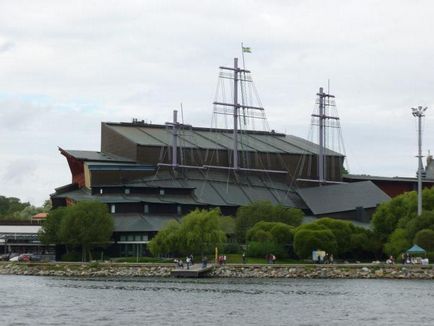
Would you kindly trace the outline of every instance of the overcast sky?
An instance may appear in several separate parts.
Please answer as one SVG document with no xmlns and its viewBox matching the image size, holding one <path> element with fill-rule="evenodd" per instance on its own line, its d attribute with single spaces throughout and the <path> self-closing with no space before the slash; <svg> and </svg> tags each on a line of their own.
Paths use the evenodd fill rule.
<svg viewBox="0 0 434 326">
<path fill-rule="evenodd" d="M 335 95 L 351 173 L 387 176 L 414 176 L 417 168 L 417 126 L 409 108 L 420 105 L 429 107 L 424 123 L 423 147 L 425 156 L 430 148 L 434 151 L 434 18 L 434 2 L 413 0 L 375 1 L 289 1 L 185 1 L 16 1 L 0 1 L 0 195 L 14 196 L 39 206 L 57 187 L 70 183 L 71 175 L 65 158 L 59 154 L 57 146 L 68 149 L 100 150 L 100 121 L 130 121 L 133 117 L 159 123 L 171 120 L 171 111 L 183 103 L 185 123 L 210 127 L 219 65 L 231 65 L 235 56 L 240 56 L 240 43 L 250 46 L 253 52 L 246 56 L 247 66 L 253 73 L 254 79 L 272 129 L 307 138 L 317 90 L 331 79 L 331 92 Z"/>
</svg>

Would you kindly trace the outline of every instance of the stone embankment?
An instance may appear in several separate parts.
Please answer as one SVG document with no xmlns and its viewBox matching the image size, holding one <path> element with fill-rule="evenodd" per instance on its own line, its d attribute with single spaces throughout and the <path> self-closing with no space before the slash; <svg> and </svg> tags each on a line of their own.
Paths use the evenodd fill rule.
<svg viewBox="0 0 434 326">
<path fill-rule="evenodd" d="M 434 279 L 434 266 L 408 265 L 362 264 L 308 265 L 247 265 L 229 264 L 222 266 L 217 266 L 209 273 L 207 277 L 228 278 L 295 278 L 352 279 Z M 18 263 L 2 262 L 0 266 L 0 275 L 26 275 L 72 277 L 169 277 L 174 266 L 170 264 L 131 264 L 109 263 Z"/>
</svg>

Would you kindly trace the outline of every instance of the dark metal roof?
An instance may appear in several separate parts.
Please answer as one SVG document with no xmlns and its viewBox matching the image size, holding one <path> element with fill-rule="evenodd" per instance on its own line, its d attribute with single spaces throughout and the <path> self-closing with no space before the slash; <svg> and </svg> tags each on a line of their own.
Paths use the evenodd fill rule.
<svg viewBox="0 0 434 326">
<path fill-rule="evenodd" d="M 112 154 L 96 151 L 74 150 L 66 150 L 59 148 L 61 152 L 71 156 L 79 160 L 87 161 L 104 162 L 117 162 L 130 163 L 134 163 L 136 162 L 132 160 L 127 158 Z"/>
<path fill-rule="evenodd" d="M 167 204 L 173 204 L 196 205 L 200 206 L 204 204 L 199 202 L 190 195 L 189 194 L 175 195 L 167 194 L 163 195 L 153 194 L 104 194 L 92 195 L 90 191 L 83 188 L 81 189 L 57 195 L 54 197 L 63 198 L 69 198 L 75 201 L 90 200 L 97 200 L 101 202 L 109 204 L 124 203 L 137 203 L 142 202 L 146 203 Z"/>
<path fill-rule="evenodd" d="M 312 212 L 316 215 L 331 213 L 350 211 L 354 210 L 358 207 L 369 208 L 374 208 L 379 204 L 389 200 L 391 198 L 387 195 L 371 181 L 364 181 L 344 184 L 330 185 L 325 186 L 299 189 L 298 193 Z"/>
<path fill-rule="evenodd" d="M 168 193 L 163 195 L 155 194 L 110 194 L 92 195 L 90 191 L 83 188 L 54 195 L 59 198 L 69 198 L 76 201 L 93 199 L 106 203 L 126 203 L 141 202 L 165 204 L 166 203 L 202 206 L 208 205 L 213 206 L 242 206 L 260 200 L 268 200 L 275 204 L 281 204 L 287 207 L 306 208 L 306 206 L 297 194 L 283 182 L 274 181 L 269 178 L 243 173 L 235 175 L 226 171 L 219 171 L 205 172 L 197 170 L 187 170 L 175 175 L 171 170 L 159 170 L 156 174 L 121 186 L 134 188 L 139 186 L 154 188 L 179 189 L 184 191 L 178 194 Z"/>
<path fill-rule="evenodd" d="M 248 131 L 241 131 L 238 137 L 239 145 L 240 150 L 246 151 L 288 154 L 317 154 L 320 147 L 316 144 L 299 137 L 272 132 Z M 233 131 L 229 129 L 215 129 L 195 127 L 186 127 L 178 132 L 179 139 L 178 146 L 185 148 L 197 148 L 215 150 L 232 150 L 233 146 Z M 172 134 L 170 129 L 163 125 L 156 125 L 141 123 L 111 123 L 107 122 L 105 125 L 136 144 L 144 146 L 170 146 L 172 142 Z M 343 156 L 342 154 L 326 149 L 324 154 L 332 156 Z"/>
<path fill-rule="evenodd" d="M 161 230 L 166 223 L 170 221 L 177 221 L 177 219 L 172 216 L 156 215 L 137 214 L 133 213 L 127 214 L 112 214 L 114 222 L 114 232 L 144 232 L 157 231 Z"/>
</svg>

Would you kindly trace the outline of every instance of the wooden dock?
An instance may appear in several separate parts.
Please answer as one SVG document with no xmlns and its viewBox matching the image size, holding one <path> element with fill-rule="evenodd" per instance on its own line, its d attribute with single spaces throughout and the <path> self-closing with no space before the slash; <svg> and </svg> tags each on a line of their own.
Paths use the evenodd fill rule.
<svg viewBox="0 0 434 326">
<path fill-rule="evenodd" d="M 208 264 L 206 268 L 202 268 L 202 264 L 193 264 L 188 270 L 186 267 L 182 268 L 176 268 L 171 271 L 171 275 L 172 277 L 183 278 L 199 278 L 203 277 L 212 270 L 214 266 L 212 264 Z"/>
</svg>

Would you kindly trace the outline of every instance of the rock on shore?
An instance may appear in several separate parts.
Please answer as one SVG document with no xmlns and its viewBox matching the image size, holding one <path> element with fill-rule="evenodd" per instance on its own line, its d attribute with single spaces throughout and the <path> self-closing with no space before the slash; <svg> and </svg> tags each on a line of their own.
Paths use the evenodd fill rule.
<svg viewBox="0 0 434 326">
<path fill-rule="evenodd" d="M 358 279 L 434 279 L 434 269 L 432 265 L 423 266 L 419 265 L 352 264 L 320 265 L 248 265 L 230 264 L 222 266 L 217 266 L 207 275 L 208 277 L 229 278 L 319 278 L 326 279 L 330 278 L 337 279 L 341 278 Z M 136 264 L 114 263 L 21 263 L 1 262 L 0 267 L 0 275 L 26 275 L 72 277 L 83 277 L 87 278 L 98 277 L 169 277 L 174 265 L 168 264 Z"/>
</svg>

